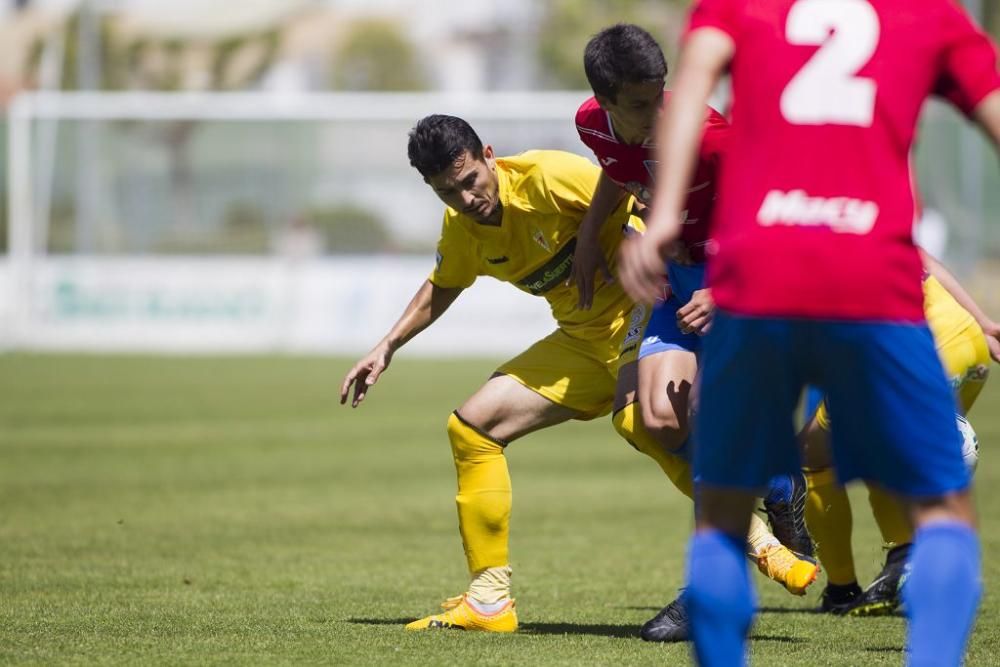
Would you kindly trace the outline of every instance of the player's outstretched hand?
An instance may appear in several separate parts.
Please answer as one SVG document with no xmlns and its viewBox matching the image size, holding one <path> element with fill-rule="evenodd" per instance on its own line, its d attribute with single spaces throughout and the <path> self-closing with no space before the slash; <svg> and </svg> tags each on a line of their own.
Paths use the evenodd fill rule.
<svg viewBox="0 0 1000 667">
<path fill-rule="evenodd" d="M 656 245 L 648 236 L 630 235 L 622 242 L 619 252 L 618 275 L 624 289 L 635 301 L 650 304 L 654 303 L 663 296 L 666 283 L 665 263 L 661 257 Z"/>
<path fill-rule="evenodd" d="M 340 400 L 341 406 L 346 403 L 353 384 L 354 389 L 351 404 L 352 408 L 356 408 L 364 399 L 369 388 L 375 384 L 383 371 L 387 368 L 391 360 L 392 352 L 388 345 L 380 344 L 367 355 L 356 363 L 344 378 L 341 389 Z"/>
<path fill-rule="evenodd" d="M 996 363 L 1000 363 L 1000 324 L 991 321 L 987 326 L 983 327 L 991 357 Z"/>
<path fill-rule="evenodd" d="M 710 289 L 706 288 L 693 292 L 690 300 L 676 312 L 680 330 L 685 333 L 696 333 L 702 336 L 708 331 L 715 306 Z"/>
<path fill-rule="evenodd" d="M 579 235 L 570 274 L 566 282 L 567 286 L 575 284 L 578 291 L 578 299 L 577 308 L 581 310 L 587 310 L 591 308 L 596 284 L 596 273 L 600 272 L 600 278 L 610 285 L 614 280 L 610 268 L 598 241 L 594 239 L 586 239 Z"/>
</svg>

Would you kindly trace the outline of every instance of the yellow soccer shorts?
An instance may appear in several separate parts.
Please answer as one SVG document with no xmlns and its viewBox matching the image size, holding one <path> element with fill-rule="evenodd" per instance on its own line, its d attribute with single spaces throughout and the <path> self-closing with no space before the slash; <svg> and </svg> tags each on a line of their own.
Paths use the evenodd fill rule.
<svg viewBox="0 0 1000 667">
<path fill-rule="evenodd" d="M 560 328 L 531 346 L 523 352 L 500 366 L 496 371 L 511 377 L 529 389 L 557 404 L 581 412 L 580 419 L 588 420 L 606 415 L 611 411 L 615 397 L 618 372 L 621 367 L 636 360 L 650 308 L 639 304 L 610 323 L 606 336 L 583 338 L 571 334 Z"/>
</svg>

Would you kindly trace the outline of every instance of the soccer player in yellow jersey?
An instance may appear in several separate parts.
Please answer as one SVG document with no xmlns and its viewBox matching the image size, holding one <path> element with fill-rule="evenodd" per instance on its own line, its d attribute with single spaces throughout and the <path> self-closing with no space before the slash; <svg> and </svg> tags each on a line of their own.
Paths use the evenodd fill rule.
<svg viewBox="0 0 1000 667">
<path fill-rule="evenodd" d="M 887 550 L 886 562 L 879 576 L 863 592 L 858 584 L 851 545 L 852 515 L 848 497 L 843 487 L 838 484 L 831 467 L 828 435 L 831 425 L 825 404 L 821 404 L 801 436 L 808 489 L 806 512 L 807 525 L 815 540 L 818 554 L 828 576 L 828 585 L 822 596 L 822 611 L 859 616 L 892 614 L 900 605 L 900 585 L 913 540 L 913 529 L 904 508 L 889 494 L 876 485 L 869 484 L 869 500 Z M 964 416 L 975 402 L 988 377 L 990 358 L 1000 363 L 1000 326 L 986 315 L 947 270 L 935 258 L 923 254 L 927 273 L 924 280 L 925 314 L 943 364 L 954 389 L 958 408 Z"/>
<path fill-rule="evenodd" d="M 636 306 L 617 283 L 607 282 L 594 288 L 589 309 L 577 308 L 578 294 L 569 281 L 578 230 L 599 178 L 599 169 L 582 157 L 558 151 L 530 151 L 514 157 L 496 157 L 466 122 L 456 117 L 435 115 L 420 120 L 409 136 L 409 160 L 447 207 L 434 270 L 386 336 L 346 374 L 340 398 L 356 407 L 390 364 L 394 352 L 436 320 L 479 275 L 489 275 L 549 301 L 557 329 L 497 369 L 493 376 L 448 418 L 447 429 L 458 477 L 457 510 L 471 581 L 466 593 L 444 602 L 444 612 L 412 622 L 407 629 L 448 627 L 505 632 L 518 628 L 511 594 L 508 548 L 511 486 L 504 450 L 509 443 L 528 433 L 572 419 L 588 420 L 614 412 L 614 428 L 635 447 L 653 458 L 684 494 L 692 495 L 690 466 L 686 461 L 665 451 L 626 407 L 634 401 L 636 381 L 635 359 L 647 313 L 644 306 Z M 629 199 L 622 200 L 597 236 L 605 257 L 614 259 L 625 227 L 632 223 Z M 767 531 L 758 518 L 756 530 Z"/>
</svg>

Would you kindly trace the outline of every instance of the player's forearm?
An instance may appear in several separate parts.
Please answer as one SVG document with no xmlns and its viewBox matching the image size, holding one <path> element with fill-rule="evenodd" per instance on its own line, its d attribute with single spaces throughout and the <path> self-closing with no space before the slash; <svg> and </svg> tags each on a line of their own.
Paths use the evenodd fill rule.
<svg viewBox="0 0 1000 667">
<path fill-rule="evenodd" d="M 418 290 L 407 306 L 399 319 L 380 343 L 389 347 L 393 351 L 397 350 L 436 321 L 450 306 L 462 291 L 462 288 L 443 288 L 435 285 L 428 279 Z"/>
<path fill-rule="evenodd" d="M 625 195 L 624 191 L 602 170 L 588 209 L 581 222 L 578 234 L 583 240 L 596 240 L 602 227 L 617 207 Z"/>
<path fill-rule="evenodd" d="M 661 118 L 657 130 L 660 171 L 663 175 L 656 188 L 651 215 L 647 220 L 647 234 L 666 242 L 676 237 L 679 232 L 681 214 L 693 174 L 698 148 L 702 136 L 706 102 L 731 55 L 732 43 L 728 37 L 715 29 L 700 29 L 691 34 L 682 53 L 676 84 L 665 112 Z"/>
<path fill-rule="evenodd" d="M 993 143 L 995 148 L 1000 152 L 1000 89 L 988 95 L 978 104 L 973 113 L 973 117 L 982 128 Z"/>
<path fill-rule="evenodd" d="M 972 315 L 979 325 L 985 329 L 991 327 L 995 322 L 981 309 L 974 299 L 964 288 L 949 270 L 934 257 L 921 250 L 924 265 L 930 274 L 936 278 L 950 295 L 967 311 Z"/>
</svg>

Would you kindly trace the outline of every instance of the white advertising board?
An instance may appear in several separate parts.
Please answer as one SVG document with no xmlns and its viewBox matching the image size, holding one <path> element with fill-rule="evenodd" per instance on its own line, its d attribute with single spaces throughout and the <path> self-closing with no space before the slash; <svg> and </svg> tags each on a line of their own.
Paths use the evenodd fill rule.
<svg viewBox="0 0 1000 667">
<path fill-rule="evenodd" d="M 0 261 L 0 341 L 6 349 L 201 353 L 293 352 L 355 355 L 369 350 L 390 328 L 430 271 L 431 259 L 380 255 L 327 258 L 295 262 L 273 258 L 184 258 L 36 257 L 21 284 L 14 284 L 10 265 Z M 407 346 L 407 353 L 429 356 L 478 355 L 502 356 L 515 353 L 555 328 L 546 303 L 495 280 L 483 278 L 465 292 L 441 319 Z"/>
</svg>

